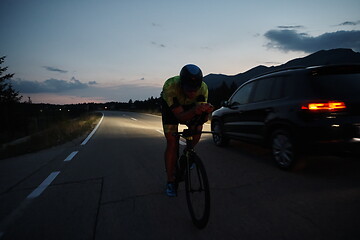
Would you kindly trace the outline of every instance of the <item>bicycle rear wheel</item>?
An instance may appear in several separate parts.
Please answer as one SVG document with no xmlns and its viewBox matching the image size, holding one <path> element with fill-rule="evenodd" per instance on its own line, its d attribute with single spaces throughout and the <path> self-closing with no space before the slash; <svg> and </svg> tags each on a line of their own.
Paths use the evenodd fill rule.
<svg viewBox="0 0 360 240">
<path fill-rule="evenodd" d="M 210 213 L 210 196 L 209 185 L 207 175 L 203 164 L 198 156 L 194 155 L 191 160 L 189 164 L 187 164 L 185 175 L 185 186 L 187 202 L 191 217 L 193 222 L 196 227 L 200 229 L 204 228 L 207 224 L 209 219 Z"/>
</svg>

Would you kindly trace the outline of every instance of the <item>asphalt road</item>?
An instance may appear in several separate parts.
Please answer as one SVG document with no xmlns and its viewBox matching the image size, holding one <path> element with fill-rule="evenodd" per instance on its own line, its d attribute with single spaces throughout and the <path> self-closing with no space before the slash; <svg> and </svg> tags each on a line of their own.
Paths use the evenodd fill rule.
<svg viewBox="0 0 360 240">
<path fill-rule="evenodd" d="M 164 193 L 166 177 L 164 169 L 163 153 L 165 144 L 160 117 L 144 114 L 106 111 L 103 120 L 96 132 L 85 145 L 80 145 L 86 136 L 63 145 L 39 152 L 0 161 L 0 239 L 156 239 L 308 239 L 360 239 L 360 160 L 349 158 L 327 157 L 308 157 L 301 168 L 293 172 L 280 171 L 271 160 L 268 151 L 262 148 L 237 142 L 231 142 L 227 148 L 216 148 L 209 135 L 203 137 L 197 148 L 197 152 L 202 158 L 207 170 L 211 189 L 211 214 L 208 226 L 200 231 L 193 226 L 187 208 L 184 189 L 180 189 L 178 198 L 169 198 Z"/>
</svg>

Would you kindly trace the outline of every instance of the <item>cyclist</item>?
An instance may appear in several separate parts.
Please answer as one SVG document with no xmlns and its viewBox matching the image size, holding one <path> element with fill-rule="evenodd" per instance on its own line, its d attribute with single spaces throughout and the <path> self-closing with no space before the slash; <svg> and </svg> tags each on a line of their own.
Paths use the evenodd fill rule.
<svg viewBox="0 0 360 240">
<path fill-rule="evenodd" d="M 203 75 L 201 70 L 197 65 L 189 64 L 183 67 L 180 72 L 180 75 L 168 79 L 164 84 L 161 95 L 162 105 L 162 119 L 164 134 L 166 138 L 167 144 L 165 152 L 165 164 L 167 176 L 166 194 L 171 197 L 177 196 L 177 191 L 175 183 L 175 172 L 179 149 L 179 137 L 172 135 L 178 131 L 178 124 L 185 124 L 190 128 L 198 131 L 202 131 L 202 124 L 208 120 L 208 116 L 214 109 L 212 105 L 207 103 L 208 93 L 208 89 L 206 84 L 203 80 Z M 194 147 L 200 139 L 201 134 L 193 136 Z M 192 125 L 195 122 L 200 125 L 196 126 Z"/>
</svg>

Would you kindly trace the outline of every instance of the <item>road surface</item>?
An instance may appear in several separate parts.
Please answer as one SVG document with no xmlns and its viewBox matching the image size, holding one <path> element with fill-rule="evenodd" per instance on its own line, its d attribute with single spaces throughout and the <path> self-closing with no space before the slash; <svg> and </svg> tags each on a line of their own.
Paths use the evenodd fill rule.
<svg viewBox="0 0 360 240">
<path fill-rule="evenodd" d="M 165 144 L 160 117 L 146 114 L 110 111 L 105 111 L 103 119 L 97 130 L 85 144 L 81 145 L 86 136 L 63 145 L 39 152 L 0 161 L 0 239 L 107 239 L 278 239 L 360 239 L 360 161 L 349 158 L 327 157 L 308 158 L 304 163 L 303 167 L 294 172 L 280 171 L 271 160 L 268 151 L 259 147 L 232 141 L 227 148 L 218 148 L 212 143 L 211 136 L 204 136 L 197 147 L 197 152 L 202 158 L 207 170 L 211 189 L 211 214 L 208 226 L 200 231 L 193 226 L 187 208 L 184 189 L 180 189 L 178 198 L 169 198 L 164 193 L 166 177 L 164 166 L 163 153 Z"/>
</svg>

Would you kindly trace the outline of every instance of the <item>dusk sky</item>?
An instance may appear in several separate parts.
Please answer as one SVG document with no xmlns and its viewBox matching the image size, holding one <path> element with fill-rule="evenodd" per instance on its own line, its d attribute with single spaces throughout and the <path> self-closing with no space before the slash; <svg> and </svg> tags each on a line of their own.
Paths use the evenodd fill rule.
<svg viewBox="0 0 360 240">
<path fill-rule="evenodd" d="M 204 75 L 215 73 L 234 75 L 248 70 L 259 65 L 269 66 L 282 64 L 292 59 L 302 57 L 322 49 L 349 48 L 360 53 L 360 0 L 283 0 L 264 1 L 256 0 L 249 1 L 233 0 L 102 0 L 0 0 L 0 21 L 1 25 L 0 56 L 7 56 L 4 65 L 9 67 L 7 73 L 15 73 L 13 85 L 27 101 L 29 96 L 34 103 L 48 103 L 63 104 L 72 103 L 141 100 L 159 96 L 162 85 L 166 79 L 178 74 L 182 66 L 189 63 L 197 64 L 203 71 Z"/>
</svg>

